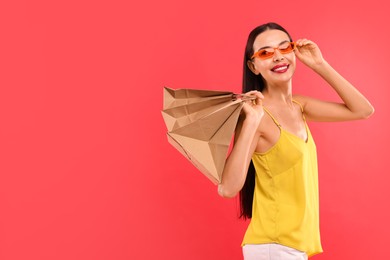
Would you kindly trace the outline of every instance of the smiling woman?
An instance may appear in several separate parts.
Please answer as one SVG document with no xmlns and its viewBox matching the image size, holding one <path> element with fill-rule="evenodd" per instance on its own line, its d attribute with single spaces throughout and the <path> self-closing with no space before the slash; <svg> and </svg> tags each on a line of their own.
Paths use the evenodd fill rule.
<svg viewBox="0 0 390 260">
<path fill-rule="evenodd" d="M 268 23 L 255 28 L 249 35 L 244 56 L 243 93 L 255 97 L 256 101 L 244 103 L 243 111 L 236 129 L 234 146 L 226 162 L 218 192 L 223 197 L 233 197 L 240 192 L 241 217 L 251 219 L 242 243 L 244 259 L 292 259 L 306 259 L 311 256 L 322 252 L 319 227 L 318 177 L 316 146 L 307 124 L 307 120 L 318 121 L 343 121 L 367 118 L 375 111 L 366 98 L 352 85 L 330 66 L 322 56 L 320 49 L 314 42 L 306 39 L 299 39 L 294 42 L 288 32 L 278 24 Z M 296 66 L 296 58 L 319 75 L 336 91 L 343 103 L 328 102 L 304 96 L 292 95 L 292 80 Z"/>
</svg>

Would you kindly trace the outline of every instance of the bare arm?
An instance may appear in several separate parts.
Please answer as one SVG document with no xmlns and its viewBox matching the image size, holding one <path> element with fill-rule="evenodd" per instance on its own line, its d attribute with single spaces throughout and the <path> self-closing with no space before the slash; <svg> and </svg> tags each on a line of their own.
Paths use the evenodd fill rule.
<svg viewBox="0 0 390 260">
<path fill-rule="evenodd" d="M 235 197 L 242 188 L 245 182 L 247 172 L 252 155 L 255 149 L 260 135 L 258 130 L 258 126 L 264 114 L 264 112 L 261 104 L 261 100 L 263 97 L 261 93 L 256 91 L 252 91 L 247 93 L 249 94 L 256 95 L 256 105 L 249 103 L 245 103 L 243 109 L 245 114 L 243 118 L 240 119 L 237 125 L 235 135 L 235 140 L 233 148 L 227 160 L 222 174 L 222 178 L 221 182 L 218 186 L 218 192 L 223 197 L 230 198 Z"/>
<path fill-rule="evenodd" d="M 364 96 L 349 82 L 343 77 L 323 59 L 322 55 L 318 47 L 314 42 L 304 39 L 297 41 L 297 49 L 295 52 L 297 57 L 306 65 L 312 69 L 324 79 L 337 93 L 343 101 L 344 103 L 329 102 L 302 96 L 294 96 L 294 98 L 304 106 L 305 114 L 308 120 L 319 121 L 342 121 L 368 118 L 374 112 L 374 108 Z"/>
</svg>

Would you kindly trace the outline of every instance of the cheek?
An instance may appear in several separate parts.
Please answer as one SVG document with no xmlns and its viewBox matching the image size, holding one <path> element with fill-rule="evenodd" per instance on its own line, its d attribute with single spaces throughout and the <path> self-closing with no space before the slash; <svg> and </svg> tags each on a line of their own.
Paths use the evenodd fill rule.
<svg viewBox="0 0 390 260">
<path fill-rule="evenodd" d="M 291 53 L 289 60 L 290 60 L 290 64 L 293 64 L 295 68 L 296 62 L 296 57 L 294 53 Z"/>
<path fill-rule="evenodd" d="M 268 60 L 264 60 L 262 61 L 256 62 L 256 66 L 257 72 L 258 70 L 261 74 L 262 73 L 270 69 L 271 65 L 271 62 L 268 62 Z"/>
<path fill-rule="evenodd" d="M 296 68 L 296 58 L 295 54 L 292 54 L 287 57 L 285 58 L 287 58 L 290 65 L 290 70 L 291 68 L 292 72 L 294 72 Z"/>
</svg>

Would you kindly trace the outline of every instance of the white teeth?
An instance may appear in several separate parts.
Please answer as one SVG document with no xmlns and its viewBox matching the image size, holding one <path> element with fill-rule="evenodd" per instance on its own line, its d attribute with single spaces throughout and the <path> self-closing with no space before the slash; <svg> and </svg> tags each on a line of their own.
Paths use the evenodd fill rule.
<svg viewBox="0 0 390 260">
<path fill-rule="evenodd" d="M 283 67 L 279 67 L 275 69 L 273 70 L 275 71 L 279 71 L 287 69 L 287 66 L 281 66 Z"/>
</svg>

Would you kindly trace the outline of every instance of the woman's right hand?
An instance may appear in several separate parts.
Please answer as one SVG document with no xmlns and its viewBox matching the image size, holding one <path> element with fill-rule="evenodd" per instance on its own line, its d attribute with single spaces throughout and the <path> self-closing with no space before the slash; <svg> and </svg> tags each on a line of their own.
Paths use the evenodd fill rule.
<svg viewBox="0 0 390 260">
<path fill-rule="evenodd" d="M 264 97 L 260 91 L 255 90 L 247 92 L 243 95 L 246 97 L 253 97 L 256 99 L 252 99 L 244 101 L 243 111 L 245 115 L 245 121 L 249 120 L 249 121 L 254 123 L 255 125 L 259 124 L 264 114 L 263 106 L 262 105 L 262 101 Z"/>
<path fill-rule="evenodd" d="M 241 116 L 237 124 L 235 134 L 233 148 L 227 159 L 222 175 L 222 180 L 218 187 L 218 191 L 220 195 L 227 198 L 234 198 L 244 185 L 248 168 L 253 152 L 255 151 L 258 140 L 260 134 L 258 130 L 261 120 L 264 114 L 264 111 L 262 105 L 263 96 L 261 92 L 257 91 L 251 91 L 241 95 L 242 102 L 244 102 Z M 253 97 L 254 99 L 248 99 L 248 97 Z"/>
</svg>

